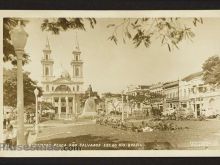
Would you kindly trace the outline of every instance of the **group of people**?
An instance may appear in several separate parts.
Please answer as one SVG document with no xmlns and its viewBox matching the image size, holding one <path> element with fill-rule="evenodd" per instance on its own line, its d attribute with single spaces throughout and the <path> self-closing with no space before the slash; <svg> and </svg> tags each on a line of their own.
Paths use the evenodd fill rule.
<svg viewBox="0 0 220 165">
<path fill-rule="evenodd" d="M 7 112 L 4 114 L 3 127 L 3 129 L 6 129 L 7 125 L 11 123 L 10 122 L 12 117 L 11 113 Z"/>
<path fill-rule="evenodd" d="M 13 126 L 11 122 L 13 118 L 14 118 L 13 113 L 9 112 L 6 112 L 4 115 L 3 125 L 4 133 L 4 140 L 5 144 L 9 146 L 10 148 L 14 146 L 16 146 L 17 131 Z"/>
<path fill-rule="evenodd" d="M 28 112 L 24 113 L 24 120 L 26 124 L 33 124 L 35 121 L 35 113 L 31 113 Z"/>
</svg>

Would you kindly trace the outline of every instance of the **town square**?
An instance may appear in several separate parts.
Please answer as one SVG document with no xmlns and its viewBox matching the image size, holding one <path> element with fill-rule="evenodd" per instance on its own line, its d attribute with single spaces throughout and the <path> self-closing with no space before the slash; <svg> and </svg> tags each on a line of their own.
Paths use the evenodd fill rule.
<svg viewBox="0 0 220 165">
<path fill-rule="evenodd" d="M 151 18 L 69 18 L 3 18 L 3 129 L 4 143 L 12 148 L 18 145 L 46 144 L 76 146 L 81 150 L 211 150 L 220 149 L 220 52 L 219 40 L 220 18 L 181 18 L 177 17 Z"/>
</svg>

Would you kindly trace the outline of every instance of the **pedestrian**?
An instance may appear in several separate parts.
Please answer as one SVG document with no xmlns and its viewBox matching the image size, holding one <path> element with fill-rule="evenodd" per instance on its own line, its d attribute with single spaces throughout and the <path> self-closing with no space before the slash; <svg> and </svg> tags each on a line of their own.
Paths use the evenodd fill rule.
<svg viewBox="0 0 220 165">
<path fill-rule="evenodd" d="M 34 114 L 32 112 L 30 115 L 30 122 L 31 124 L 34 123 Z"/>
<path fill-rule="evenodd" d="M 10 124 L 10 113 L 8 112 L 6 112 L 6 126 Z"/>
<path fill-rule="evenodd" d="M 31 113 L 27 112 L 27 117 L 26 115 L 27 121 L 27 123 L 30 124 L 30 114 Z"/>
<path fill-rule="evenodd" d="M 7 122 L 6 118 L 6 114 L 4 114 L 3 125 L 3 129 L 6 129 Z"/>
<path fill-rule="evenodd" d="M 5 135 L 5 144 L 9 146 L 10 149 L 12 149 L 12 147 L 15 147 L 17 142 L 16 140 L 17 136 L 17 130 L 13 128 L 13 125 L 9 124 L 7 127 Z"/>
</svg>

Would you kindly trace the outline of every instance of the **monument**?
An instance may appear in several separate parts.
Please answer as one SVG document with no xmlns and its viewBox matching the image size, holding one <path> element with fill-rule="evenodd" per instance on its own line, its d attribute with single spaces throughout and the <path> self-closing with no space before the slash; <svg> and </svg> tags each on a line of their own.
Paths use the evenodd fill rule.
<svg viewBox="0 0 220 165">
<path fill-rule="evenodd" d="M 95 100 L 96 100 L 96 96 L 93 96 L 93 93 L 91 85 L 89 85 L 89 87 L 86 92 L 86 93 L 88 96 L 88 98 L 86 99 L 82 114 L 81 113 L 80 117 L 93 117 L 97 115 L 97 106 Z"/>
</svg>

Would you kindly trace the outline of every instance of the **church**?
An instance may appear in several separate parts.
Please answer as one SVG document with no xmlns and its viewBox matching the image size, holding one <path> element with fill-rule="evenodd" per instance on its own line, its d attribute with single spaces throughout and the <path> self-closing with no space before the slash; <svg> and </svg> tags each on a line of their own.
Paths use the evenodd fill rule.
<svg viewBox="0 0 220 165">
<path fill-rule="evenodd" d="M 42 81 L 41 81 L 43 92 L 42 100 L 48 102 L 52 103 L 52 104 L 55 108 L 55 112 L 59 119 L 64 118 L 66 119 L 76 115 L 80 112 L 80 95 L 84 93 L 83 90 L 83 62 L 81 59 L 81 52 L 78 45 L 77 44 L 72 53 L 72 59 L 70 59 L 70 64 L 72 68 L 72 70 L 70 74 L 67 70 L 63 70 L 61 74 L 56 77 L 54 76 L 53 71 L 54 60 L 51 53 L 52 52 L 50 46 L 48 38 L 44 49 L 43 50 L 43 56 L 41 61 L 42 67 Z"/>
</svg>

